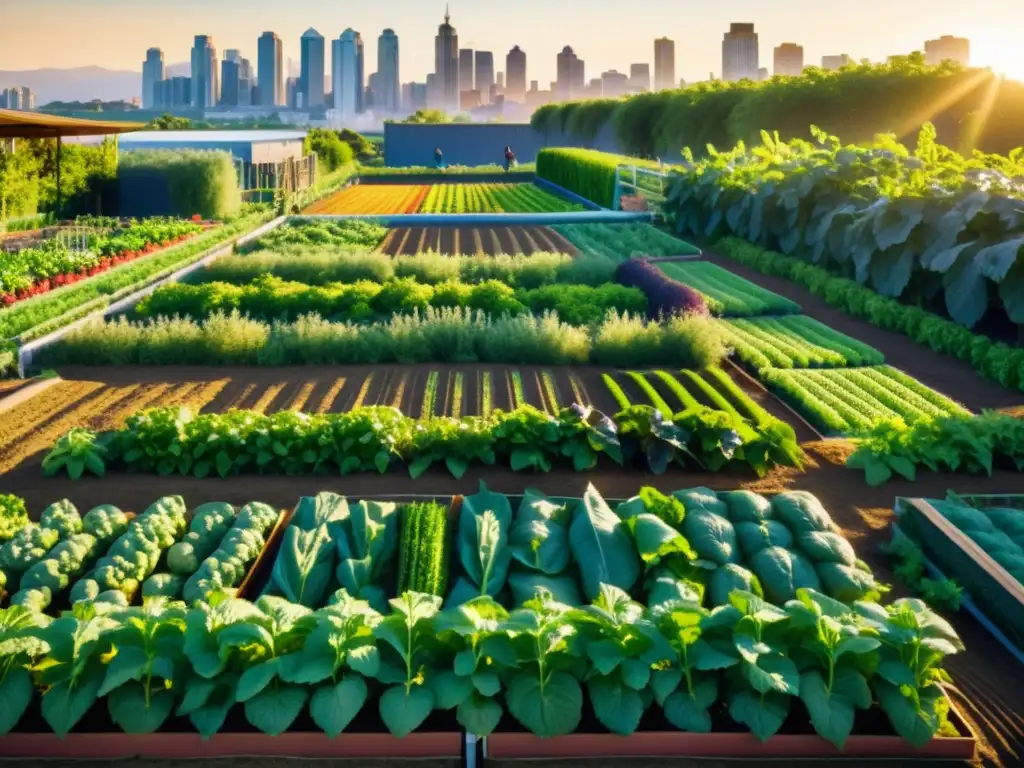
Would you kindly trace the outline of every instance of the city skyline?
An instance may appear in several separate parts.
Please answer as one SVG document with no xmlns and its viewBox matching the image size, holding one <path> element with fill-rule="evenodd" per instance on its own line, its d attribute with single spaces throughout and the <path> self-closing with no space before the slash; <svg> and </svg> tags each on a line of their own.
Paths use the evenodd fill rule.
<svg viewBox="0 0 1024 768">
<path fill-rule="evenodd" d="M 627 12 L 605 0 L 564 0 L 557 11 L 537 0 L 521 0 L 513 15 L 485 3 L 451 5 L 450 12 L 463 49 L 492 51 L 499 62 L 516 44 L 529 56 L 529 78 L 544 84 L 556 79 L 556 56 L 569 45 L 591 72 L 622 70 L 637 62 L 654 63 L 653 40 L 663 36 L 687 43 L 676 50 L 676 77 L 691 81 L 722 75 L 721 41 L 732 23 L 754 23 L 759 37 L 759 66 L 772 70 L 772 51 L 786 41 L 804 46 L 808 65 L 845 51 L 854 60 L 884 61 L 888 56 L 924 49 L 924 41 L 951 35 L 972 40 L 972 64 L 1024 79 L 1024 58 L 1018 55 L 1013 30 L 1024 24 L 1024 4 L 1002 0 L 991 0 L 983 15 L 950 0 L 934 0 L 927 15 L 915 16 L 910 9 L 892 9 L 880 0 L 836 0 L 826 11 L 804 0 L 784 0 L 770 11 L 752 0 L 738 0 L 728 6 L 681 10 L 664 0 L 638 0 Z M 124 0 L 102 0 L 80 18 L 81 6 L 66 0 L 5 0 L 5 16 L 22 30 L 0 49 L 0 69 L 89 66 L 139 71 L 146 48 L 161 48 L 167 65 L 190 61 L 190 41 L 203 34 L 213 39 L 218 49 L 240 49 L 249 60 L 256 60 L 256 40 L 262 32 L 273 31 L 282 40 L 285 56 L 298 60 L 301 34 L 312 26 L 329 39 L 337 39 L 344 28 L 362 29 L 371 62 L 377 58 L 377 37 L 383 29 L 392 27 L 402 41 L 400 82 L 422 82 L 434 68 L 434 37 L 445 8 L 440 4 L 415 4 L 399 0 L 370 9 L 330 10 L 308 0 L 292 0 L 285 15 L 278 3 L 255 0 L 242 4 L 240 0 L 222 0 L 215 9 L 194 0 L 152 0 L 143 10 Z M 585 25 L 573 22 L 573 14 L 599 14 L 610 23 Z M 102 34 L 108 29 L 118 32 L 120 42 L 113 43 Z M 41 13 L 54 12 L 42 25 Z"/>
</svg>

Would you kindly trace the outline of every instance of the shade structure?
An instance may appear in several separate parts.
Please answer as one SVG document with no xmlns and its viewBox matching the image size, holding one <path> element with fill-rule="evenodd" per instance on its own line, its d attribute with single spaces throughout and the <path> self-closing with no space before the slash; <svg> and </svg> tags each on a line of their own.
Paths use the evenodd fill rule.
<svg viewBox="0 0 1024 768">
<path fill-rule="evenodd" d="M 0 138 L 60 138 L 68 136 L 91 136 L 117 134 L 141 130 L 146 126 L 142 123 L 118 122 L 70 118 L 31 112 L 0 109 Z"/>
<path fill-rule="evenodd" d="M 0 109 L 0 139 L 20 138 L 25 139 L 43 138 L 56 139 L 57 143 L 57 211 L 61 210 L 62 194 L 60 173 L 62 138 L 68 136 L 92 136 L 117 134 L 142 130 L 145 126 L 141 123 L 132 123 L 77 119 L 31 112 Z"/>
</svg>

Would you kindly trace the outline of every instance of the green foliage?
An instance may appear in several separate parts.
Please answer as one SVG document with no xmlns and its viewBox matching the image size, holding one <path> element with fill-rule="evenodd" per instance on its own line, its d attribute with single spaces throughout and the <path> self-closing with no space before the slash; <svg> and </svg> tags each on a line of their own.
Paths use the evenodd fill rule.
<svg viewBox="0 0 1024 768">
<path fill-rule="evenodd" d="M 716 246 L 721 253 L 765 274 L 783 277 L 803 285 L 830 304 L 852 315 L 862 318 L 883 329 L 904 334 L 936 351 L 968 362 L 981 374 L 1010 388 L 1024 388 L 1024 381 L 1019 372 L 1024 369 L 1024 351 L 971 332 L 966 328 L 915 306 L 907 306 L 893 299 L 887 298 L 853 280 L 833 276 L 829 271 L 801 260 L 766 250 L 742 240 L 730 237 L 719 241 Z"/>
<path fill-rule="evenodd" d="M 640 223 L 618 223 L 614 224 L 566 224 L 556 225 L 552 228 L 565 237 L 585 255 L 598 254 L 619 263 L 627 259 L 657 256 L 699 255 L 699 249 L 650 224 Z"/>
<path fill-rule="evenodd" d="M 851 367 L 881 365 L 885 357 L 873 348 L 836 331 L 806 315 L 777 318 L 738 319 L 727 322 L 728 342 L 740 360 L 759 371 L 770 368 Z"/>
<path fill-rule="evenodd" d="M 118 170 L 121 212 L 125 215 L 168 215 L 190 217 L 197 214 L 206 219 L 224 219 L 238 215 L 241 204 L 239 184 L 234 161 L 229 153 L 186 150 L 134 150 L 121 155 Z M 163 198 L 159 197 L 159 190 L 163 190 Z"/>
<path fill-rule="evenodd" d="M 332 172 L 343 166 L 352 163 L 354 154 L 351 144 L 343 140 L 339 132 L 329 129 L 313 128 L 306 136 L 304 143 L 304 154 L 316 154 L 320 163 L 326 172 Z"/>
<path fill-rule="evenodd" d="M 13 538 L 15 534 L 29 523 L 29 519 L 26 506 L 23 499 L 12 494 L 0 494 L 0 546 Z"/>
<path fill-rule="evenodd" d="M 584 210 L 581 205 L 567 201 L 532 184 L 517 183 L 513 184 L 500 184 L 490 183 L 478 184 L 464 182 L 452 184 L 432 184 L 418 211 L 432 214 L 515 213 L 542 213 L 575 211 Z"/>
<path fill-rule="evenodd" d="M 800 308 L 797 304 L 738 276 L 712 263 L 699 261 L 689 262 L 659 262 L 658 268 L 670 277 L 698 291 L 706 297 L 713 313 L 733 317 L 742 317 L 762 315 L 782 315 L 800 312 Z"/>
<path fill-rule="evenodd" d="M 883 296 L 942 306 L 956 322 L 972 328 L 986 312 L 996 285 L 1003 309 L 1011 319 L 1024 318 L 1020 273 L 1013 267 L 1024 242 L 1024 215 L 1019 204 L 1024 192 L 1019 180 L 1024 172 L 1020 159 L 978 154 L 966 158 L 936 143 L 934 127 L 925 125 L 912 152 L 890 135 L 881 136 L 870 146 L 842 146 L 839 140 L 812 126 L 813 141 L 796 140 L 786 143 L 764 131 L 761 146 L 750 149 L 744 144 L 682 169 L 670 186 L 664 209 L 679 233 L 713 237 L 736 235 L 872 286 Z"/>
<path fill-rule="evenodd" d="M 241 249 L 243 253 L 266 250 L 280 251 L 309 246 L 333 250 L 373 250 L 383 241 L 389 231 L 385 226 L 369 220 L 350 220 L 344 221 L 292 222 L 275 228 L 264 234 Z"/>
<path fill-rule="evenodd" d="M 157 131 L 164 130 L 190 130 L 193 126 L 192 120 L 188 118 L 175 116 L 169 112 L 151 120 L 146 126 L 146 130 L 153 130 Z"/>
<path fill-rule="evenodd" d="M 756 142 L 762 129 L 780 132 L 784 140 L 801 135 L 813 123 L 849 142 L 864 142 L 899 125 L 909 132 L 918 130 L 921 121 L 935 114 L 935 105 L 954 92 L 958 96 L 939 115 L 940 133 L 947 143 L 969 152 L 977 147 L 987 152 L 1007 153 L 1020 144 L 1018 126 L 1024 103 L 1024 87 L 985 70 L 963 69 L 948 61 L 937 67 L 926 66 L 920 53 L 879 64 L 857 64 L 831 71 L 809 66 L 799 77 L 776 77 L 763 81 L 728 82 L 719 80 L 698 83 L 676 90 L 631 96 L 614 103 L 604 100 L 546 105 L 535 112 L 530 121 L 536 131 L 560 131 L 582 122 L 588 133 L 611 123 L 619 144 L 626 152 L 646 157 L 668 156 L 687 146 L 702 154 L 708 145 L 730 146 L 739 141 Z"/>
<path fill-rule="evenodd" d="M 958 415 L 923 419 L 909 426 L 901 420 L 895 419 L 879 423 L 859 441 L 858 447 L 848 459 L 846 466 L 865 471 L 865 481 L 872 486 L 880 486 L 896 474 L 910 480 L 915 480 L 917 467 L 923 466 L 936 472 L 964 472 L 974 474 L 991 474 L 996 463 L 1006 463 L 1024 471 L 1024 421 L 1009 414 L 986 411 L 979 415 Z"/>
<path fill-rule="evenodd" d="M 565 189 L 575 193 L 605 208 L 611 208 L 614 203 L 616 191 L 616 171 L 621 159 L 617 156 L 591 150 L 563 148 L 549 148 L 540 150 L 537 159 L 537 175 Z"/>
<path fill-rule="evenodd" d="M 44 212 L 51 213 L 62 218 L 81 213 L 98 213 L 96 206 L 102 200 L 111 196 L 113 183 L 117 172 L 117 153 L 114 141 L 105 139 L 100 146 L 63 145 L 60 160 L 61 190 L 61 208 L 57 211 L 57 195 L 56 180 L 57 160 L 56 141 L 52 139 L 19 140 L 14 154 L 0 150 L 0 221 Z"/>
<path fill-rule="evenodd" d="M 400 558 L 398 578 L 398 593 L 412 591 L 441 598 L 447 590 L 448 568 L 448 507 L 435 501 L 409 504 L 401 508 Z"/>
<path fill-rule="evenodd" d="M 203 324 L 180 318 L 160 318 L 144 323 L 131 323 L 125 317 L 109 321 L 95 320 L 70 331 L 60 342 L 40 353 L 39 365 L 74 364 L 98 365 L 239 364 L 279 365 L 402 362 L 495 362 L 529 364 L 599 364 L 635 366 L 673 364 L 699 368 L 715 365 L 726 353 L 722 334 L 710 318 L 694 316 L 672 318 L 665 324 L 611 311 L 600 324 L 590 327 L 568 325 L 550 311 L 542 315 L 488 316 L 483 311 L 459 307 L 428 308 L 424 311 L 392 316 L 386 323 L 331 323 L 316 315 L 305 315 L 294 322 L 270 324 L 232 314 L 213 313 Z"/>
</svg>

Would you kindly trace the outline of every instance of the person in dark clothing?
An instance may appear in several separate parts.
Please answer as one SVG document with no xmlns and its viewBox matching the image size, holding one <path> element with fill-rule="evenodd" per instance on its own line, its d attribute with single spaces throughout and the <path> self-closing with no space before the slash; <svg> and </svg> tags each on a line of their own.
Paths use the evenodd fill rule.
<svg viewBox="0 0 1024 768">
<path fill-rule="evenodd" d="M 516 162 L 515 156 L 510 147 L 511 146 L 506 146 L 504 153 L 504 164 L 505 172 L 509 172 L 511 168 L 515 166 Z"/>
<path fill-rule="evenodd" d="M 435 149 L 435 167 L 438 169 L 442 169 L 445 167 L 444 162 L 442 150 L 439 147 Z"/>
</svg>

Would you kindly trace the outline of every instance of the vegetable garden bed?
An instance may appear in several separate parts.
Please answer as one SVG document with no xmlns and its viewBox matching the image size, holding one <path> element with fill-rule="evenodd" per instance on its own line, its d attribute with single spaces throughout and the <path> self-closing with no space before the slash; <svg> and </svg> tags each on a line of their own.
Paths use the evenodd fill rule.
<svg viewBox="0 0 1024 768">
<path fill-rule="evenodd" d="M 938 578 L 954 578 L 965 589 L 963 604 L 1019 661 L 1024 662 L 1024 519 L 1024 496 L 990 496 L 959 498 L 952 494 L 948 500 L 898 498 L 895 506 L 896 520 L 893 524 L 893 548 L 898 550 L 904 537 L 918 547 Z"/>
<path fill-rule="evenodd" d="M 554 213 L 584 211 L 583 206 L 563 199 L 532 184 L 484 183 L 445 183 L 441 184 L 362 184 L 350 187 L 306 209 L 302 215 L 337 215 L 354 214 L 377 215 L 402 214 Z"/>
<path fill-rule="evenodd" d="M 756 371 L 772 368 L 840 368 L 884 364 L 884 355 L 869 346 L 838 332 L 811 318 L 800 315 L 774 318 L 733 319 L 724 322 L 728 344 L 733 347 L 739 360 Z"/>
<path fill-rule="evenodd" d="M 799 305 L 738 276 L 712 263 L 699 261 L 657 262 L 657 267 L 671 278 L 703 294 L 714 312 L 726 317 L 750 317 L 762 315 L 774 315 L 795 314 L 800 312 Z"/>
</svg>

